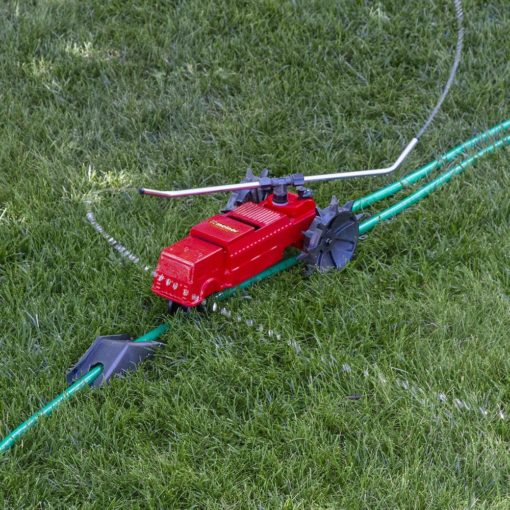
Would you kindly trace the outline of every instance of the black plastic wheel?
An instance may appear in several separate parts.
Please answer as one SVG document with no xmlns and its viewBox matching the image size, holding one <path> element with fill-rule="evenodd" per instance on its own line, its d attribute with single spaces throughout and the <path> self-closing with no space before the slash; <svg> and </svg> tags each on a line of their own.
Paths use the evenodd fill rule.
<svg viewBox="0 0 510 510">
<path fill-rule="evenodd" d="M 337 200 L 334 196 L 329 206 L 323 209 L 318 209 L 316 217 L 304 235 L 303 251 L 299 258 L 305 261 L 309 268 L 317 268 L 321 273 L 333 269 L 342 269 L 353 258 L 359 238 L 358 216 L 350 210 L 353 204 L 349 203 L 339 209 Z"/>
<path fill-rule="evenodd" d="M 331 269 L 340 269 L 346 266 L 353 256 L 357 246 L 358 238 L 358 224 L 353 214 L 349 212 L 341 212 L 330 223 L 323 232 L 316 255 L 316 264 L 320 271 L 327 271 Z"/>
<path fill-rule="evenodd" d="M 187 307 L 171 300 L 168 300 L 167 307 L 167 311 L 170 315 L 174 315 L 176 313 L 180 310 L 185 313 L 189 313 L 192 309 L 191 307 Z"/>
</svg>

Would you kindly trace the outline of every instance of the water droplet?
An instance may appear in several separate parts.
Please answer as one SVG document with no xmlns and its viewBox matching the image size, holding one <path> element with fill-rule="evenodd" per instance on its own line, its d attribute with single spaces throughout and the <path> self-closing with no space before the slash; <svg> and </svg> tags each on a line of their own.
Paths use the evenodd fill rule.
<svg viewBox="0 0 510 510">
<path fill-rule="evenodd" d="M 288 344 L 296 353 L 296 354 L 300 354 L 301 352 L 301 347 L 299 343 L 295 340 L 290 340 L 289 339 Z"/>
<path fill-rule="evenodd" d="M 454 406 L 458 409 L 462 409 L 464 408 L 464 404 L 463 401 L 456 398 L 453 401 Z"/>
<path fill-rule="evenodd" d="M 224 316 L 228 318 L 232 317 L 231 316 L 231 312 L 225 308 L 222 308 L 220 313 Z"/>
</svg>

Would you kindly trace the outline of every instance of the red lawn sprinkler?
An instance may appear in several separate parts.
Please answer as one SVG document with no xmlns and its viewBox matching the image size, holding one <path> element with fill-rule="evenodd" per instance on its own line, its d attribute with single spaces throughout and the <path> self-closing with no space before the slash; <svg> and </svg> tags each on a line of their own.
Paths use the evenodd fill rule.
<svg viewBox="0 0 510 510">
<path fill-rule="evenodd" d="M 334 196 L 329 206 L 323 209 L 318 208 L 312 196 L 312 192 L 303 185 L 309 180 L 330 180 L 336 177 L 305 177 L 300 174 L 279 178 L 269 178 L 266 170 L 259 179 L 249 170 L 245 180 L 241 184 L 174 192 L 175 196 L 182 196 L 223 191 L 232 191 L 231 197 L 222 213 L 211 217 L 193 227 L 188 236 L 163 250 L 153 277 L 152 292 L 168 300 L 170 312 L 179 307 L 196 307 L 210 295 L 238 285 L 283 260 L 286 249 L 294 247 L 302 251 L 298 258 L 322 271 L 343 268 L 353 256 L 358 242 L 358 216 L 352 212 L 352 202 L 340 208 Z M 140 189 L 141 194 L 161 196 L 173 196 L 156 190 Z M 295 187 L 297 194 L 287 191 L 290 186 Z"/>
</svg>

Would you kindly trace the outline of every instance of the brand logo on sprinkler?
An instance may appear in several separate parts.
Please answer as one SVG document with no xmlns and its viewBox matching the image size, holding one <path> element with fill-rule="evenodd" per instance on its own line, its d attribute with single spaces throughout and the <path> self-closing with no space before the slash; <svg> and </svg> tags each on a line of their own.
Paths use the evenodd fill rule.
<svg viewBox="0 0 510 510">
<path fill-rule="evenodd" d="M 216 220 L 212 220 L 208 222 L 217 228 L 219 228 L 221 230 L 233 233 L 237 233 L 239 232 L 238 230 L 234 228 L 219 222 Z"/>
</svg>

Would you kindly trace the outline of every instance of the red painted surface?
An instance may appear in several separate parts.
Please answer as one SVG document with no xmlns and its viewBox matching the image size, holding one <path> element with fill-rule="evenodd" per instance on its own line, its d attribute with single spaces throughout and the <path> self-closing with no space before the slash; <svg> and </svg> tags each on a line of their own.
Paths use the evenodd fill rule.
<svg viewBox="0 0 510 510">
<path fill-rule="evenodd" d="M 229 212 L 213 216 L 193 227 L 187 237 L 166 248 L 162 252 L 156 269 L 151 291 L 158 295 L 186 306 L 196 306 L 211 294 L 236 285 L 275 264 L 283 258 L 285 249 L 291 246 L 300 248 L 302 244 L 303 232 L 308 228 L 316 214 L 316 206 L 313 199 L 299 199 L 297 195 L 288 193 L 288 204 L 283 206 L 273 204 L 271 195 L 259 204 L 248 202 Z"/>
</svg>

